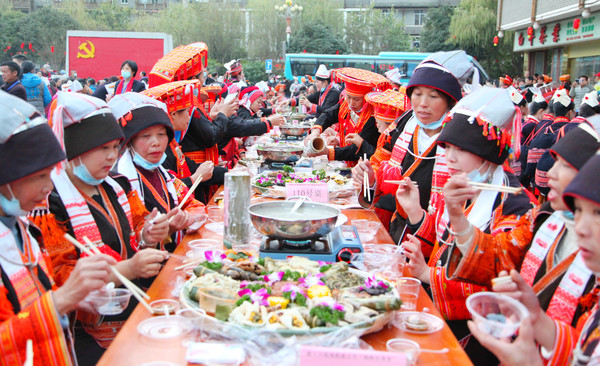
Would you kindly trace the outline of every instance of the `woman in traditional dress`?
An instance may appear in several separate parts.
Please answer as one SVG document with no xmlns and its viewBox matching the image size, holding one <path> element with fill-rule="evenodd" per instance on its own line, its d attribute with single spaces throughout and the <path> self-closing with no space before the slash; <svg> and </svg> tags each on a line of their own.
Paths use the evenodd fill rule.
<svg viewBox="0 0 600 366">
<path fill-rule="evenodd" d="M 156 209 L 149 214 L 129 184 L 125 177 L 111 176 L 109 172 L 117 160 L 123 138 L 123 133 L 107 104 L 97 98 L 81 94 L 60 92 L 53 105 L 50 122 L 56 134 L 63 137 L 68 162 L 52 178 L 55 187 L 49 198 L 49 212 L 35 212 L 33 219 L 49 237 L 53 235 L 54 240 L 47 240 L 47 247 L 52 257 L 55 279 L 59 284 L 67 281 L 82 254 L 72 245 L 64 241 L 59 233 L 66 231 L 83 244 L 86 237 L 98 246 L 99 251 L 110 256 L 117 261 L 116 267 L 125 277 L 140 285 L 139 279 L 155 276 L 160 270 L 168 253 L 154 249 L 142 249 L 148 247 L 154 247 L 168 237 L 169 224 L 166 216 L 160 216 Z M 75 327 L 75 348 L 79 365 L 94 365 L 111 342 L 137 304 L 132 298 L 128 307 L 121 315 L 103 316 L 88 312 L 78 311 Z M 120 286 L 120 281 L 111 274 L 111 281 Z"/>
<path fill-rule="evenodd" d="M 53 282 L 50 259 L 44 245 L 39 229 L 23 218 L 28 212 L 44 201 L 52 188 L 50 173 L 57 163 L 65 159 L 65 155 L 48 124 L 33 106 L 0 90 L 0 168 L 3 172 L 0 183 L 0 365 L 23 365 L 27 359 L 27 343 L 31 342 L 33 352 L 31 361 L 38 365 L 72 365 L 76 363 L 72 348 L 72 335 L 69 328 L 68 313 L 86 305 L 82 302 L 88 293 L 105 285 L 109 279 L 109 266 L 117 263 L 114 259 L 103 254 L 83 259 L 77 263 L 70 278 L 59 289 Z"/>
<path fill-rule="evenodd" d="M 465 321 L 471 317 L 464 302 L 470 293 L 486 290 L 486 287 L 449 279 L 445 270 L 446 262 L 453 247 L 465 245 L 470 238 L 482 236 L 491 241 L 495 235 L 512 229 L 521 216 L 528 212 L 532 206 L 531 198 L 525 193 L 511 194 L 494 190 L 481 190 L 470 184 L 490 184 L 494 186 L 521 188 L 517 178 L 503 167 L 515 138 L 515 146 L 519 146 L 520 141 L 518 133 L 513 136 L 512 131 L 520 131 L 520 115 L 511 100 L 508 90 L 484 87 L 462 99 L 449 114 L 437 141 L 445 150 L 445 156 L 450 177 L 443 188 L 443 195 L 439 193 L 435 200 L 438 204 L 427 213 L 419 204 L 419 189 L 408 177 L 397 191 L 396 198 L 407 214 L 409 229 L 415 234 L 410 236 L 410 242 L 403 242 L 412 275 L 420 279 L 425 284 L 429 284 L 433 301 L 450 326 L 458 340 L 464 343 L 465 349 L 475 364 L 485 364 L 492 361 L 491 355 L 474 342 L 469 341 L 470 334 Z M 434 246 L 428 265 L 425 260 L 421 248 Z"/>
<path fill-rule="evenodd" d="M 535 293 L 514 269 L 510 274 L 511 282 L 495 286 L 493 290 L 502 292 L 518 299 L 528 308 L 530 315 L 522 323 L 518 338 L 512 343 L 496 339 L 480 330 L 477 324 L 469 324 L 473 334 L 480 342 L 497 355 L 504 365 L 512 366 L 523 365 L 597 365 L 600 360 L 600 309 L 597 295 L 592 299 L 593 309 L 583 316 L 575 328 L 568 323 L 551 319 L 540 307 Z M 587 161 L 565 190 L 563 197 L 570 210 L 574 212 L 575 230 L 577 237 L 577 245 L 582 255 L 582 260 L 589 271 L 597 275 L 600 271 L 600 191 L 597 184 L 598 172 L 600 168 L 600 155 L 595 155 Z M 596 294 L 600 288 L 596 284 Z M 538 354 L 538 344 L 541 348 Z"/>
<path fill-rule="evenodd" d="M 142 94 L 132 93 L 128 93 L 114 97 L 109 104 L 120 122 L 125 136 L 124 151 L 117 163 L 117 171 L 127 177 L 131 185 L 143 202 L 148 212 L 156 209 L 162 214 L 168 216 L 170 241 L 160 243 L 160 249 L 172 252 L 182 239 L 186 230 L 195 223 L 206 218 L 205 206 L 191 196 L 180 209 L 179 204 L 188 192 L 187 186 L 161 166 L 166 158 L 165 152 L 174 135 L 174 130 L 167 112 L 167 107 L 161 102 Z M 200 227 L 195 225 L 196 230 Z"/>
<path fill-rule="evenodd" d="M 389 180 L 400 180 L 405 177 L 409 177 L 419 185 L 421 207 L 426 209 L 430 204 L 430 192 L 440 192 L 448 176 L 443 150 L 435 143 L 442 127 L 442 122 L 448 112 L 462 97 L 461 87 L 473 73 L 474 67 L 464 51 L 437 52 L 422 62 L 414 71 L 408 84 L 406 93 L 410 99 L 412 109 L 403 115 L 389 127 L 385 134 L 391 136 L 389 144 L 378 149 L 375 153 L 376 159 L 382 148 L 392 152 L 388 161 L 383 161 L 376 174 L 370 162 L 361 162 L 353 170 L 353 178 L 362 185 L 364 173 L 368 175 L 376 212 L 381 221 L 389 230 L 396 243 L 400 240 L 405 230 L 406 214 L 401 206 L 396 204 L 394 194 L 398 188 L 398 184 L 385 182 Z"/>
</svg>

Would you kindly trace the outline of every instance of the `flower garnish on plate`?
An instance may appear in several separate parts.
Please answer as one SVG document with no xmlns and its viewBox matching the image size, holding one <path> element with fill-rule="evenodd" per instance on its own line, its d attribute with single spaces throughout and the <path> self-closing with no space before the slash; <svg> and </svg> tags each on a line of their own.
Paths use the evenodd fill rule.
<svg viewBox="0 0 600 366">
<path fill-rule="evenodd" d="M 274 272 L 268 275 L 265 275 L 263 278 L 264 281 L 268 283 L 269 286 L 276 282 L 280 281 L 282 280 L 285 273 L 286 272 L 281 271 L 279 272 Z"/>
<path fill-rule="evenodd" d="M 283 286 L 282 289 L 283 293 L 283 297 L 297 304 L 302 306 L 306 306 L 306 294 L 303 289 L 296 285 L 290 283 Z"/>
<path fill-rule="evenodd" d="M 315 275 L 309 274 L 305 277 L 302 277 L 298 279 L 299 285 L 304 287 L 309 288 L 313 286 L 318 285 L 324 286 L 326 284 L 320 279 L 324 276 L 323 272 Z"/>
<path fill-rule="evenodd" d="M 241 305 L 245 301 L 249 301 L 252 303 L 259 303 L 260 305 L 269 306 L 267 299 L 270 295 L 266 289 L 262 288 L 254 292 L 250 288 L 246 288 L 239 291 L 238 294 L 241 298 L 237 302 L 237 306 Z"/>
<path fill-rule="evenodd" d="M 383 281 L 378 279 L 374 276 L 369 276 L 365 281 L 364 285 L 359 287 L 359 290 L 364 291 L 372 295 L 378 295 L 383 294 L 390 291 L 390 286 Z"/>
<path fill-rule="evenodd" d="M 217 271 L 222 268 L 223 264 L 222 262 L 226 257 L 226 255 L 220 251 L 215 251 L 209 250 L 211 251 L 205 251 L 204 254 L 206 261 L 199 264 L 207 268 L 212 270 Z"/>
<path fill-rule="evenodd" d="M 340 319 L 343 319 L 345 312 L 345 308 L 341 304 L 334 302 L 332 303 L 324 302 L 314 307 L 310 311 L 310 315 L 317 318 L 326 324 L 329 323 L 336 325 L 338 324 Z"/>
</svg>

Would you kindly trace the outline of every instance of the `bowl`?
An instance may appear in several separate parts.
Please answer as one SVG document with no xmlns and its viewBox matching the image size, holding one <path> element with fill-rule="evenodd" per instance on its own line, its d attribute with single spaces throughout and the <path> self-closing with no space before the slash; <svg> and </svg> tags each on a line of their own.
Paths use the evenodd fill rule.
<svg viewBox="0 0 600 366">
<path fill-rule="evenodd" d="M 165 309 L 170 314 L 175 314 L 179 309 L 179 304 L 176 300 L 168 299 L 161 299 L 150 302 L 150 306 L 153 310 L 155 315 L 165 315 Z"/>
<path fill-rule="evenodd" d="M 187 243 L 188 247 L 191 249 L 193 249 L 197 247 L 204 248 L 206 247 L 219 249 L 222 245 L 220 241 L 212 239 L 195 239 L 197 240 L 192 240 Z"/>
<path fill-rule="evenodd" d="M 512 336 L 519 328 L 522 320 L 529 315 L 528 310 L 518 301 L 505 295 L 491 292 L 479 292 L 468 297 L 466 301 L 466 305 L 473 319 L 478 325 L 479 329 L 496 338 L 504 338 Z"/>
<path fill-rule="evenodd" d="M 214 316 L 217 306 L 226 306 L 231 308 L 235 307 L 235 305 L 239 297 L 237 293 L 232 292 L 219 288 L 202 288 L 198 290 L 199 304 L 200 308 L 204 310 L 208 315 Z"/>
<path fill-rule="evenodd" d="M 130 290 L 117 288 L 118 289 L 104 290 L 97 290 L 88 294 L 86 301 L 91 304 L 98 313 L 102 315 L 116 315 L 122 313 L 127 308 L 131 295 Z"/>
<path fill-rule="evenodd" d="M 420 348 L 419 344 L 413 341 L 407 339 L 399 338 L 391 338 L 386 343 L 386 348 L 388 352 L 392 352 L 401 353 L 405 354 L 407 359 L 407 364 L 412 365 L 416 364 L 416 362 L 420 354 Z"/>
</svg>

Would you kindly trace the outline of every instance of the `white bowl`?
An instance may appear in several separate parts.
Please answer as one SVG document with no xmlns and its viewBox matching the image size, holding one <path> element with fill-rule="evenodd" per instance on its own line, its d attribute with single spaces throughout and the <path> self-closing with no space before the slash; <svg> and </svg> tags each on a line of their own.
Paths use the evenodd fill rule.
<svg viewBox="0 0 600 366">
<path fill-rule="evenodd" d="M 466 305 L 473 318 L 478 325 L 479 329 L 496 338 L 504 338 L 512 336 L 519 328 L 522 320 L 529 315 L 528 310 L 518 301 L 505 295 L 492 292 L 479 292 L 468 297 L 466 301 Z"/>
</svg>

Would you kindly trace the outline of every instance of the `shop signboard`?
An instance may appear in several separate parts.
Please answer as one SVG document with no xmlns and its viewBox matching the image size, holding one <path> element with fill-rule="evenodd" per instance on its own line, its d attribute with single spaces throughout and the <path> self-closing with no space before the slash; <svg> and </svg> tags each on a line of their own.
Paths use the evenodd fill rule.
<svg viewBox="0 0 600 366">
<path fill-rule="evenodd" d="M 600 14 L 594 14 L 587 18 L 572 18 L 565 20 L 542 24 L 538 30 L 531 27 L 516 31 L 513 50 L 517 52 L 527 51 L 539 49 L 551 48 L 583 42 L 600 39 Z M 575 19 L 579 19 L 579 28 L 575 30 L 574 25 Z"/>
</svg>

